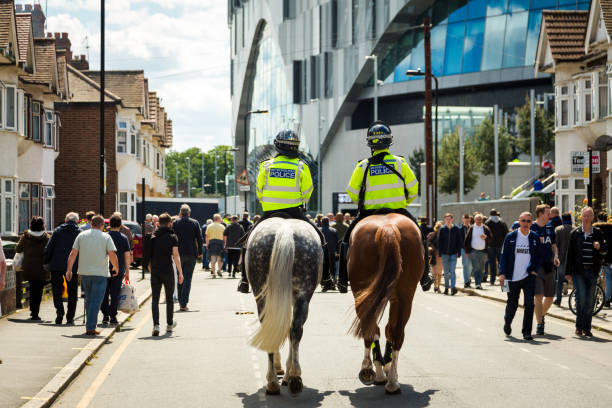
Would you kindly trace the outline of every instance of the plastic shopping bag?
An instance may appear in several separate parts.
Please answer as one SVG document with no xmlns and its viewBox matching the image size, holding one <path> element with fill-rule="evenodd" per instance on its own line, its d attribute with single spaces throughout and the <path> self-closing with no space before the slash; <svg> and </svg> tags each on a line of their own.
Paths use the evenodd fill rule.
<svg viewBox="0 0 612 408">
<path fill-rule="evenodd" d="M 23 252 L 19 252 L 21 253 L 15 253 L 13 260 L 13 269 L 16 271 L 22 271 L 22 268 L 24 256 Z"/>
<path fill-rule="evenodd" d="M 127 279 L 122 284 L 119 297 L 119 302 L 118 309 L 123 312 L 130 314 L 138 311 L 139 307 L 135 295 L 135 289 Z"/>
</svg>

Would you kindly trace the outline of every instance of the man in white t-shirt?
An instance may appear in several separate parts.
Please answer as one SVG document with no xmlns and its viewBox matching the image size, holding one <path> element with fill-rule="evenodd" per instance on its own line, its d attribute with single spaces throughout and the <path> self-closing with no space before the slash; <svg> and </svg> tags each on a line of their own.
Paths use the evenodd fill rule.
<svg viewBox="0 0 612 408">
<path fill-rule="evenodd" d="M 534 255 L 538 252 L 539 240 L 537 234 L 530 230 L 532 219 L 531 213 L 525 212 L 519 216 L 519 229 L 509 233 L 504 240 L 500 262 L 500 284 L 503 288 L 506 279 L 508 282 L 509 290 L 507 295 L 508 299 L 505 312 L 504 332 L 509 337 L 511 333 L 511 325 L 517 309 L 521 289 L 524 296 L 524 313 L 522 329 L 523 339 L 528 340 L 534 340 L 531 334 L 533 323 L 535 285 L 538 257 Z"/>
<path fill-rule="evenodd" d="M 465 253 L 469 258 L 472 267 L 472 271 L 475 281 L 476 289 L 482 289 L 481 283 L 483 276 L 485 263 L 487 259 L 487 242 L 491 239 L 492 235 L 489 228 L 483 223 L 483 218 L 482 214 L 476 214 L 474 217 L 474 224 L 469 229 L 466 236 L 464 244 Z"/>
</svg>

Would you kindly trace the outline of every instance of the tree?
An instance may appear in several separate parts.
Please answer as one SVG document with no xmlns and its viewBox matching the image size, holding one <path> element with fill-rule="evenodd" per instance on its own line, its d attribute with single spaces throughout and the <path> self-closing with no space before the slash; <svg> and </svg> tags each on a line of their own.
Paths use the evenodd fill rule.
<svg viewBox="0 0 612 408">
<path fill-rule="evenodd" d="M 495 174 L 494 137 L 494 125 L 491 117 L 487 117 L 478 127 L 473 140 L 475 147 L 479 152 L 490 152 L 492 153 L 482 155 L 480 171 L 485 175 Z M 504 127 L 499 127 L 498 141 L 499 163 L 499 174 L 503 175 L 506 171 L 508 167 L 508 162 L 512 160 L 512 138 Z"/>
<path fill-rule="evenodd" d="M 419 147 L 420 148 L 415 148 L 411 154 L 408 158 L 408 162 L 415 175 L 417 180 L 419 180 L 419 189 L 418 191 L 420 195 L 421 187 L 420 183 L 421 179 L 421 165 L 425 160 L 425 156 L 423 148 Z"/>
<path fill-rule="evenodd" d="M 455 132 L 445 135 L 441 141 L 439 154 L 438 187 L 439 191 L 446 194 L 456 194 L 459 202 L 459 155 L 459 136 L 456 130 Z M 482 167 L 477 148 L 473 142 L 472 138 L 464 138 L 464 193 L 471 191 L 476 185 L 479 179 L 478 170 Z"/>
<path fill-rule="evenodd" d="M 535 152 L 539 157 L 539 162 L 542 164 L 543 156 L 554 149 L 554 115 L 546 112 L 544 108 L 536 104 L 535 115 Z M 531 138 L 530 109 L 530 99 L 527 95 L 525 104 L 516 110 L 519 136 L 518 145 L 520 151 L 526 154 L 530 154 Z"/>
</svg>

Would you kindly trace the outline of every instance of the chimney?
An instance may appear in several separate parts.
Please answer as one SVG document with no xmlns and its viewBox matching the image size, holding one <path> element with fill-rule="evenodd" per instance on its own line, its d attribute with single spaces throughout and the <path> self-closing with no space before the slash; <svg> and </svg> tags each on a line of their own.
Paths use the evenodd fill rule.
<svg viewBox="0 0 612 408">
<path fill-rule="evenodd" d="M 16 6 L 16 10 L 17 12 L 21 12 L 22 10 L 22 6 L 21 4 L 17 4 Z"/>
<path fill-rule="evenodd" d="M 60 38 L 60 34 L 61 33 L 58 32 L 54 33 L 54 35 L 55 39 L 59 39 Z"/>
<path fill-rule="evenodd" d="M 81 71 L 85 70 L 89 70 L 89 64 L 87 60 L 85 55 L 80 55 L 80 59 L 79 57 L 73 58 L 75 59 L 68 60 L 71 66 Z"/>
<path fill-rule="evenodd" d="M 45 37 L 44 27 L 46 18 L 41 8 L 40 4 L 35 4 L 33 11 L 31 5 L 26 5 L 26 11 L 31 11 L 32 17 L 32 23 L 33 33 L 35 38 L 40 38 Z"/>
<path fill-rule="evenodd" d="M 67 62 L 70 62 L 73 58 L 71 50 L 71 42 L 68 36 L 68 33 L 62 32 L 60 38 L 60 33 L 55 33 L 56 51 L 57 56 L 64 56 Z M 48 35 L 52 35 L 49 32 Z"/>
<path fill-rule="evenodd" d="M 67 32 L 63 32 L 61 33 L 62 37 L 63 38 L 67 39 L 68 38 L 68 34 Z"/>
<path fill-rule="evenodd" d="M 49 38 L 53 38 L 53 34 L 51 33 L 47 33 L 47 37 Z"/>
</svg>

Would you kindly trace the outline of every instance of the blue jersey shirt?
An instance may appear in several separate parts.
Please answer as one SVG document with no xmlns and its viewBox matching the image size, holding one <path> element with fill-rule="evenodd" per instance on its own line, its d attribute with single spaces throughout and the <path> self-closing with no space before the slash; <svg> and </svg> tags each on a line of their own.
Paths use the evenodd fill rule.
<svg viewBox="0 0 612 408">
<path fill-rule="evenodd" d="M 118 260 L 119 269 L 119 274 L 124 274 L 126 269 L 125 260 L 125 252 L 129 252 L 130 248 L 128 239 L 125 235 L 118 231 L 109 231 L 108 233 L 111 237 L 115 245 L 116 249 L 116 253 Z M 108 268 L 111 268 L 110 264 Z"/>
<path fill-rule="evenodd" d="M 554 228 L 549 224 L 545 225 L 544 227 L 540 227 L 536 222 L 533 222 L 530 229 L 538 235 L 540 240 L 540 245 L 539 252 L 541 260 L 540 264 L 552 263 L 553 259 L 553 255 L 552 245 L 555 244 L 555 237 Z"/>
</svg>

